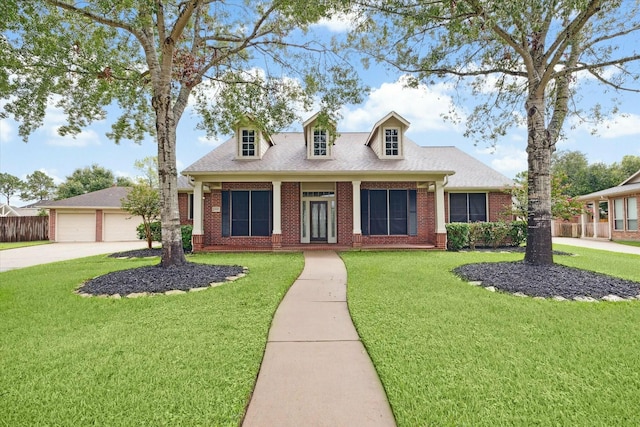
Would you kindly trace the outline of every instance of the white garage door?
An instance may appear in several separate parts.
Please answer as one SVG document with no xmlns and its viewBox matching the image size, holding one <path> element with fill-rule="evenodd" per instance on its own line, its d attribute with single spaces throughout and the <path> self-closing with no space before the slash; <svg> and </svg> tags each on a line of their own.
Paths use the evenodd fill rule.
<svg viewBox="0 0 640 427">
<path fill-rule="evenodd" d="M 141 217 L 137 216 L 132 216 L 126 213 L 104 213 L 103 230 L 103 241 L 133 241 L 138 240 L 136 229 L 138 225 L 142 223 Z"/>
<path fill-rule="evenodd" d="M 93 242 L 96 240 L 95 225 L 95 213 L 58 213 L 56 226 L 57 230 L 57 241 L 64 242 Z"/>
</svg>

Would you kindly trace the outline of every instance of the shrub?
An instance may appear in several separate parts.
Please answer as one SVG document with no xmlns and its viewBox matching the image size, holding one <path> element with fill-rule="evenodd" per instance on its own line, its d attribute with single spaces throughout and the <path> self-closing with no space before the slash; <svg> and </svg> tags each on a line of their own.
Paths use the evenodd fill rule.
<svg viewBox="0 0 640 427">
<path fill-rule="evenodd" d="M 496 248 L 504 246 L 519 246 L 526 240 L 527 232 L 527 225 L 526 221 L 516 221 L 506 222 L 500 221 L 498 222 L 454 223 L 450 223 L 446 224 L 447 236 L 447 249 L 451 251 L 457 251 L 467 247 L 474 251 L 478 247 L 489 247 Z"/>
<path fill-rule="evenodd" d="M 468 245 L 469 224 L 465 223 L 446 223 L 447 237 L 447 249 L 451 251 L 458 251 Z"/>
<path fill-rule="evenodd" d="M 190 225 L 181 225 L 182 240 L 183 249 L 185 252 L 193 250 L 192 249 L 192 228 L 194 228 Z"/>
<path fill-rule="evenodd" d="M 182 242 L 183 248 L 185 252 L 192 250 L 191 240 L 192 236 L 192 225 L 181 225 Z M 160 243 L 162 241 L 161 228 L 161 224 L 159 221 L 151 222 L 152 240 Z M 144 224 L 140 224 L 137 228 L 138 238 L 142 240 L 146 239 L 144 228 Z"/>
</svg>

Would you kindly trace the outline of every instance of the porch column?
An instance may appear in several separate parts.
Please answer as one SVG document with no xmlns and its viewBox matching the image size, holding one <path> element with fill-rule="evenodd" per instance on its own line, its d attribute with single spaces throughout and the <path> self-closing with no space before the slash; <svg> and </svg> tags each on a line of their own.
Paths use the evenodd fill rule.
<svg viewBox="0 0 640 427">
<path fill-rule="evenodd" d="M 192 246 L 193 251 L 200 251 L 204 249 L 204 243 L 203 210 L 203 182 L 199 181 L 194 181 L 193 213 Z"/>
<path fill-rule="evenodd" d="M 435 181 L 435 214 L 436 236 L 436 247 L 440 249 L 446 249 L 447 241 L 445 211 L 444 182 L 444 180 Z"/>
<path fill-rule="evenodd" d="M 353 189 L 352 194 L 352 200 L 353 204 L 352 208 L 353 226 L 353 247 L 361 247 L 362 245 L 361 213 L 361 195 L 360 193 L 361 181 L 352 181 L 352 185 Z"/>
<path fill-rule="evenodd" d="M 272 248 L 277 249 L 281 248 L 282 244 L 282 233 L 281 218 L 282 214 L 281 209 L 281 191 L 282 181 L 272 181 L 273 191 L 273 219 L 272 242 Z"/>
<path fill-rule="evenodd" d="M 594 233 L 593 237 L 598 239 L 598 225 L 600 216 L 599 211 L 599 201 L 594 201 L 593 204 L 593 223 Z"/>
<path fill-rule="evenodd" d="M 606 204 L 607 202 L 607 210 L 608 216 L 607 214 L 608 220 L 608 240 L 612 240 L 613 219 L 612 216 L 612 210 L 610 200 L 612 199 L 607 199 Z"/>
<path fill-rule="evenodd" d="M 581 214 L 581 238 L 585 238 L 586 236 L 586 231 L 587 215 L 586 210 L 587 206 L 585 206 L 585 208 Z"/>
</svg>

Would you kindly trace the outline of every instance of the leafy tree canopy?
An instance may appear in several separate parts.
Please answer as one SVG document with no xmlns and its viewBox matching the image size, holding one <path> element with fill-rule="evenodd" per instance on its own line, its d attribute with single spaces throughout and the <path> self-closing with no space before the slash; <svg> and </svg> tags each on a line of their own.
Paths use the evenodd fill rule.
<svg viewBox="0 0 640 427">
<path fill-rule="evenodd" d="M 90 167 L 79 168 L 74 171 L 71 175 L 66 177 L 66 181 L 60 184 L 57 191 L 56 200 L 64 199 L 111 187 L 119 184 L 112 171 L 93 163 Z M 125 186 L 131 186 L 131 181 L 126 179 L 123 183 L 128 184 Z"/>
<path fill-rule="evenodd" d="M 301 110 L 319 105 L 322 121 L 336 116 L 342 104 L 360 102 L 363 94 L 355 71 L 342 56 L 333 52 L 330 45 L 309 35 L 312 24 L 341 10 L 348 3 L 341 0 L 310 2 L 305 0 L 247 1 L 225 1 L 193 0 L 178 2 L 162 0 L 133 2 L 129 0 L 101 1 L 39 0 L 20 2 L 12 2 L 12 15 L 18 18 L 3 22 L 3 72 L 7 74 L 5 93 L 9 99 L 2 109 L 20 123 L 19 134 L 25 139 L 42 124 L 47 105 L 54 102 L 67 115 L 67 124 L 58 128 L 61 134 L 75 134 L 93 121 L 106 118 L 106 106 L 117 106 L 120 111 L 108 135 L 117 142 L 126 139 L 141 141 L 148 134 L 155 136 L 158 150 L 163 246 L 162 266 L 184 264 L 177 200 L 176 128 L 188 105 L 202 118 L 200 125 L 210 135 L 228 132 L 236 121 L 248 114 L 254 118 L 257 126 L 270 133 L 289 125 Z"/>
<path fill-rule="evenodd" d="M 579 112 L 581 90 L 587 85 L 601 83 L 607 90 L 640 92 L 640 53 L 636 50 L 640 42 L 640 3 L 621 0 L 450 0 L 417 2 L 413 0 L 362 0 L 357 3 L 363 15 L 360 27 L 352 38 L 359 48 L 377 60 L 413 75 L 414 82 L 444 79 L 450 84 L 469 83 L 476 108 L 466 117 L 467 135 L 483 142 L 494 142 L 514 126 L 527 126 L 528 178 L 528 225 L 526 262 L 539 265 L 553 263 L 551 240 L 552 199 L 551 195 L 550 158 L 562 133 L 566 117 L 572 113 L 581 118 L 597 121 L 607 112 L 597 102 L 589 114 Z"/>
<path fill-rule="evenodd" d="M 152 247 L 152 240 L 151 222 L 156 221 L 160 214 L 160 200 L 158 190 L 145 183 L 139 183 L 134 185 L 132 189 L 125 198 L 121 200 L 122 208 L 132 215 L 141 216 L 143 221 L 146 239 L 148 244 L 148 248 Z"/>
<path fill-rule="evenodd" d="M 10 200 L 12 196 L 19 193 L 24 187 L 24 182 L 17 177 L 8 173 L 0 173 L 0 194 L 6 198 L 6 204 L 10 205 Z"/>
<path fill-rule="evenodd" d="M 23 200 L 37 200 L 35 201 L 49 200 L 54 195 L 56 188 L 53 178 L 41 171 L 35 171 L 31 174 L 27 175 L 25 185 L 19 197 Z"/>
</svg>

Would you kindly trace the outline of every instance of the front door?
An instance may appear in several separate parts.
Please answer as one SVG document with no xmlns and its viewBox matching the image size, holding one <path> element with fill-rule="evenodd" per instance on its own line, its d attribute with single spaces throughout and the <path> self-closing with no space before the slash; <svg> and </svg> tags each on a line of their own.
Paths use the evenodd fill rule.
<svg viewBox="0 0 640 427">
<path fill-rule="evenodd" d="M 327 227 L 328 223 L 327 218 L 327 201 L 310 201 L 310 208 L 311 213 L 310 224 L 311 231 L 309 240 L 317 242 L 327 242 Z"/>
</svg>

